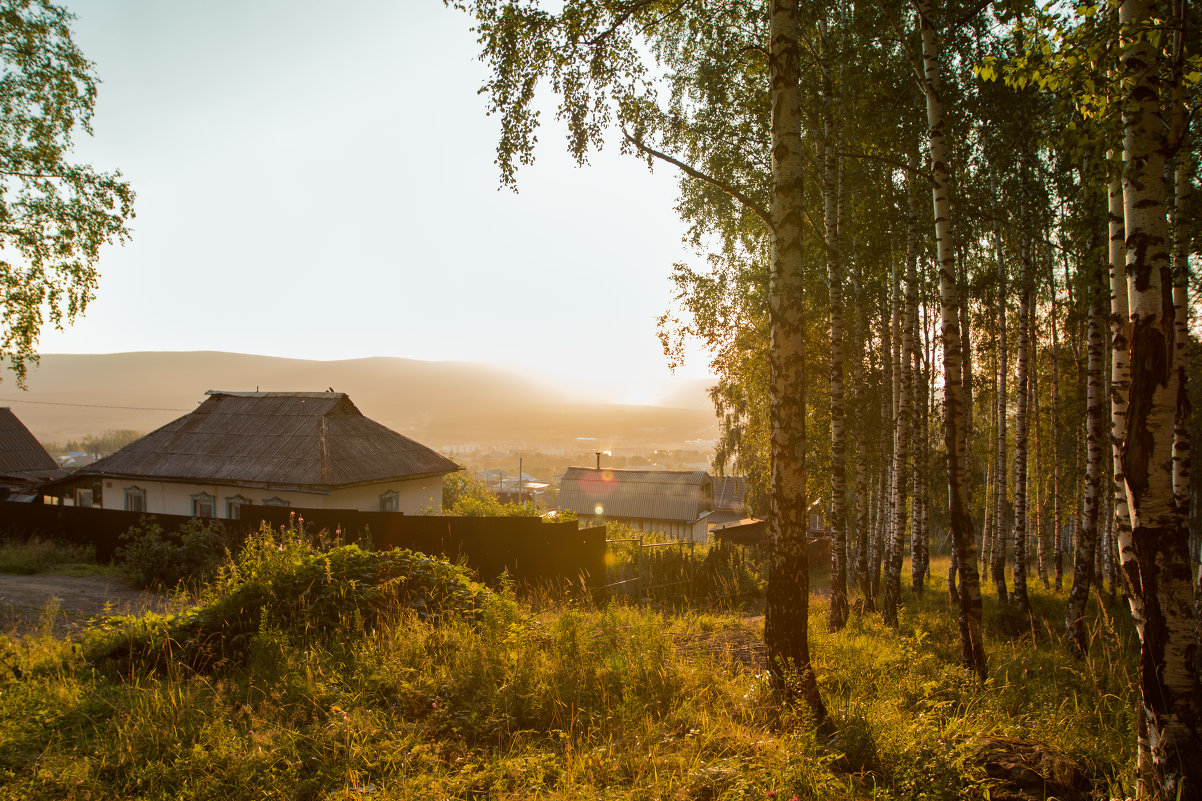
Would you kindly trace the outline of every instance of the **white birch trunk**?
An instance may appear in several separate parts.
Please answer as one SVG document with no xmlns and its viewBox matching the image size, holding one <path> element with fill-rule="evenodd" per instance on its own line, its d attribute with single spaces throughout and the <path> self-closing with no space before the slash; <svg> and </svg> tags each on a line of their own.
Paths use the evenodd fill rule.
<svg viewBox="0 0 1202 801">
<path fill-rule="evenodd" d="M 831 566 L 831 594 L 828 624 L 830 631 L 837 631 L 846 624 L 848 611 L 847 590 L 846 531 L 847 509 L 844 419 L 843 343 L 843 304 L 842 300 L 843 270 L 838 230 L 838 158 L 834 153 L 835 129 L 833 88 L 829 65 L 823 56 L 822 69 L 823 97 L 822 101 L 823 135 L 820 140 L 820 158 L 824 167 L 823 190 L 827 279 L 829 296 L 829 321 L 830 355 L 829 378 L 831 429 L 831 474 L 832 504 L 828 522 L 829 527 Z M 825 25 L 820 22 L 824 55 L 827 50 Z"/>
<path fill-rule="evenodd" d="M 1028 463 L 1028 406 L 1030 385 L 1029 374 L 1030 361 L 1029 356 L 1030 341 L 1029 334 L 1031 291 L 1030 246 L 1024 231 L 1020 254 L 1021 268 L 1019 298 L 1018 365 L 1018 402 L 1016 418 L 1014 557 L 1014 586 L 1013 599 L 1019 611 L 1025 613 L 1029 611 L 1030 605 L 1027 590 L 1027 563 Z"/>
<path fill-rule="evenodd" d="M 996 519 L 993 535 L 990 570 L 999 602 L 1004 606 L 1009 599 L 1005 575 L 1006 552 L 1009 537 L 1006 517 L 1007 505 L 1008 469 L 1007 465 L 1008 371 L 1007 313 L 1008 299 L 1007 277 L 1003 254 L 1000 224 L 995 219 L 993 230 L 998 281 L 998 319 L 997 438 L 995 454 L 995 511 Z"/>
<path fill-rule="evenodd" d="M 768 301 L 769 327 L 771 476 L 770 559 L 765 615 L 765 640 L 769 672 L 775 687 L 791 702 L 806 702 L 820 726 L 828 716 L 820 697 L 809 655 L 808 630 L 809 566 L 807 550 L 805 357 L 803 308 L 805 256 L 803 249 L 803 187 L 804 159 L 801 136 L 799 42 L 799 12 L 796 0 L 772 0 L 770 7 L 769 88 L 772 113 L 772 260 Z"/>
<path fill-rule="evenodd" d="M 926 99 L 928 134 L 933 182 L 932 191 L 941 300 L 945 387 L 944 391 L 945 437 L 949 486 L 949 514 L 960 571 L 959 594 L 959 619 L 962 663 L 983 679 L 986 675 L 985 653 L 981 636 L 981 599 L 973 528 L 965 480 L 963 421 L 961 334 L 949 197 L 941 82 L 931 0 L 917 0 L 923 49 L 923 86 Z"/>
<path fill-rule="evenodd" d="M 1070 646 L 1078 656 L 1084 656 L 1088 649 L 1084 618 L 1087 599 L 1095 573 L 1095 563 L 1098 540 L 1103 429 L 1102 375 L 1105 362 L 1103 350 L 1103 332 L 1105 313 L 1101 297 L 1100 287 L 1096 287 L 1089 306 L 1087 347 L 1088 351 L 1086 405 L 1086 469 L 1084 482 L 1082 519 L 1074 559 L 1074 575 L 1066 610 L 1066 631 Z"/>
<path fill-rule="evenodd" d="M 1187 534 L 1177 506 L 1173 485 L 1173 437 L 1179 400 L 1179 374 L 1174 365 L 1176 328 L 1164 184 L 1166 138 L 1159 94 L 1162 59 L 1145 32 L 1170 15 L 1150 0 L 1122 0 L 1120 7 L 1124 108 L 1124 213 L 1129 284 L 1131 382 L 1127 410 L 1127 429 L 1121 457 L 1131 518 L 1135 559 L 1124 563 L 1133 592 L 1143 603 L 1140 686 L 1154 775 L 1146 778 L 1156 793 L 1166 798 L 1202 799 L 1202 687 L 1199 683 L 1192 575 L 1189 563 Z"/>
</svg>

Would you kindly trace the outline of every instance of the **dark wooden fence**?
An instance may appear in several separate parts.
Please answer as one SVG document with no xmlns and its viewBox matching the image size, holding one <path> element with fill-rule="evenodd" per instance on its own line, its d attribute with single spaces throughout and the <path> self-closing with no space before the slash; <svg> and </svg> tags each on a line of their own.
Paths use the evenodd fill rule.
<svg viewBox="0 0 1202 801">
<path fill-rule="evenodd" d="M 250 506 L 241 508 L 243 519 L 262 521 L 276 528 L 302 519 L 306 531 L 338 532 L 342 540 L 362 542 L 378 549 L 405 548 L 464 562 L 475 571 L 481 580 L 492 581 L 506 571 L 515 582 L 528 586 L 586 587 L 595 592 L 605 584 L 605 527 L 579 529 L 576 522 L 552 523 L 529 517 L 482 517 L 414 516 L 394 513 Z"/>
<path fill-rule="evenodd" d="M 291 525 L 295 519 L 303 519 L 305 528 L 311 535 L 324 530 L 349 542 L 359 542 L 378 549 L 405 548 L 465 563 L 484 581 L 493 581 L 505 570 L 514 581 L 525 586 L 584 587 L 597 592 L 605 583 L 605 528 L 578 529 L 577 523 L 546 523 L 537 518 L 412 516 L 392 513 L 286 508 L 248 505 L 240 508 L 241 520 L 217 520 L 233 537 L 241 537 L 264 522 L 274 527 Z M 146 517 L 154 520 L 166 531 L 175 531 L 192 517 L 0 501 L 0 536 L 27 538 L 33 536 L 95 546 L 97 560 L 111 562 L 123 533 Z"/>
<path fill-rule="evenodd" d="M 0 501 L 0 536 L 27 539 L 34 536 L 70 543 L 95 546 L 97 561 L 110 562 L 120 544 L 120 536 L 143 518 L 153 519 L 166 531 L 174 531 L 192 518 L 185 516 L 133 512 L 6 501 Z M 236 523 L 239 521 L 218 521 L 222 523 Z"/>
</svg>

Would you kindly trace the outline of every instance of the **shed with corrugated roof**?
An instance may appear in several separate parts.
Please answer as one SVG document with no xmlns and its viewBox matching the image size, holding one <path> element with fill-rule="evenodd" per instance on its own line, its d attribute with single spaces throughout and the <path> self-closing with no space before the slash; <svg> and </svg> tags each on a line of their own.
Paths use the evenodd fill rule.
<svg viewBox="0 0 1202 801">
<path fill-rule="evenodd" d="M 559 510 L 575 512 L 581 521 L 593 525 L 612 520 L 626 523 L 641 531 L 660 532 L 684 541 L 705 542 L 707 538 L 708 518 L 713 509 L 712 486 L 709 474 L 703 470 L 679 471 L 569 467 L 561 479 L 558 500 Z"/>
<path fill-rule="evenodd" d="M 241 505 L 252 504 L 415 513 L 441 509 L 442 476 L 460 467 L 434 451 L 364 416 L 344 392 L 230 392 L 211 390 L 198 408 L 51 486 L 54 494 L 64 504 L 205 517 L 238 518 Z"/>
</svg>

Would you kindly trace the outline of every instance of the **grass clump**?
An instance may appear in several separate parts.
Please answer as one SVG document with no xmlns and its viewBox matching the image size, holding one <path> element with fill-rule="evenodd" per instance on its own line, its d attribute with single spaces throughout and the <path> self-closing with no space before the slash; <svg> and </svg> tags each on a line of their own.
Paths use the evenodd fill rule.
<svg viewBox="0 0 1202 801">
<path fill-rule="evenodd" d="M 86 652 L 91 663 L 101 666 L 156 668 L 182 664 L 195 671 L 209 671 L 231 662 L 244 663 L 270 630 L 308 642 L 340 632 L 360 632 L 374 627 L 383 612 L 409 608 L 421 619 L 435 620 L 446 614 L 477 614 L 488 591 L 468 579 L 462 569 L 408 550 L 364 551 L 356 545 L 343 545 L 327 551 L 317 550 L 290 528 L 275 534 L 266 524 L 217 573 L 216 578 L 201 593 L 197 604 L 172 616 L 115 617 L 93 630 Z"/>
<path fill-rule="evenodd" d="M 24 539 L 7 539 L 0 541 L 0 573 L 29 575 L 65 569 L 63 566 L 95 563 L 95 547 L 59 542 L 34 536 Z"/>
</svg>

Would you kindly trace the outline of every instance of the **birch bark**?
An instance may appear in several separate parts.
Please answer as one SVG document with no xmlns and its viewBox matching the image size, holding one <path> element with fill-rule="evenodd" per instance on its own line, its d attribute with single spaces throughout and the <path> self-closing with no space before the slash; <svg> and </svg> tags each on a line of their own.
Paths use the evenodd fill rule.
<svg viewBox="0 0 1202 801">
<path fill-rule="evenodd" d="M 846 624 L 848 611 L 847 590 L 846 530 L 847 510 L 844 417 L 843 313 L 842 290 L 844 278 L 838 227 L 839 183 L 838 178 L 838 157 L 835 152 L 834 89 L 827 55 L 826 26 L 820 22 L 822 57 L 822 119 L 823 131 L 820 156 L 824 169 L 823 186 L 826 262 L 829 302 L 830 363 L 829 368 L 832 508 L 828 519 L 830 543 L 831 569 L 831 594 L 828 626 L 831 631 L 837 631 Z"/>
<path fill-rule="evenodd" d="M 933 180 L 932 193 L 939 275 L 943 345 L 945 436 L 949 490 L 949 514 L 960 573 L 959 592 L 959 620 L 962 663 L 984 680 L 986 674 L 985 654 L 981 635 L 981 601 L 973 528 L 965 482 L 963 422 L 961 335 L 948 186 L 948 173 L 944 141 L 945 131 L 937 41 L 933 18 L 932 0 L 917 0 L 923 59 L 923 87 L 926 99 L 928 139 Z"/>
<path fill-rule="evenodd" d="M 998 337 L 997 416 L 994 482 L 996 519 L 993 534 L 990 570 L 999 602 L 1005 606 L 1009 599 L 1005 575 L 1005 567 L 1008 536 L 1006 520 L 1008 476 L 1007 455 L 1008 448 L 1007 431 L 1008 405 L 1008 364 L 1007 319 L 1008 293 L 1006 268 L 1004 262 L 1000 223 L 995 220 L 993 230 L 998 283 Z M 994 184 L 996 196 L 996 179 Z"/>
<path fill-rule="evenodd" d="M 1091 286 L 1087 336 L 1086 441 L 1087 458 L 1083 492 L 1082 518 L 1074 558 L 1073 582 L 1067 603 L 1066 630 L 1070 646 L 1078 656 L 1086 656 L 1088 649 L 1084 618 L 1086 602 L 1095 573 L 1094 566 L 1098 541 L 1103 425 L 1102 373 L 1104 368 L 1103 338 L 1104 310 L 1099 287 Z M 1097 278 L 1090 284 L 1098 284 Z"/>
<path fill-rule="evenodd" d="M 1060 487 L 1059 452 L 1060 419 L 1059 414 L 1060 404 L 1059 369 L 1060 353 L 1057 325 L 1058 321 L 1057 290 L 1054 269 L 1050 278 L 1051 312 L 1052 361 L 1051 376 L 1051 429 L 1053 438 L 1052 457 L 1052 514 L 1054 586 L 1057 591 L 1062 590 L 1064 561 Z"/>
<path fill-rule="evenodd" d="M 765 614 L 765 641 L 769 671 L 774 684 L 790 703 L 799 699 L 808 705 L 820 726 L 827 717 L 810 660 L 808 638 L 809 569 L 806 527 L 806 436 L 804 320 L 802 307 L 805 258 L 802 246 L 803 163 L 799 52 L 799 12 L 796 0 L 770 0 L 769 81 L 772 147 L 772 259 L 769 292 L 769 344 L 772 495 L 770 533 L 772 540 Z"/>
<path fill-rule="evenodd" d="M 894 379 L 896 391 L 896 424 L 894 430 L 894 450 L 893 473 L 894 478 L 893 519 L 886 551 L 883 608 L 883 620 L 892 626 L 897 623 L 901 593 L 900 576 L 902 567 L 908 495 L 911 424 L 913 413 L 913 335 L 916 306 L 917 216 L 915 190 L 911 184 L 909 202 L 904 319 L 899 319 L 899 310 L 895 300 L 894 317 L 900 336 Z M 894 298 L 899 293 L 896 269 L 894 275 Z"/>
<path fill-rule="evenodd" d="M 1021 269 L 1019 294 L 1018 375 L 1016 422 L 1014 551 L 1014 586 L 1013 599 L 1019 611 L 1025 614 L 1030 608 L 1026 579 L 1027 567 L 1027 550 L 1028 474 L 1028 421 L 1030 346 L 1029 334 L 1031 291 L 1030 244 L 1024 231 L 1020 252 Z"/>
<path fill-rule="evenodd" d="M 1141 638 L 1140 686 L 1154 773 L 1149 782 L 1157 794 L 1167 798 L 1202 799 L 1202 687 L 1199 683 L 1193 589 L 1186 533 L 1173 490 L 1173 435 L 1179 399 L 1179 375 L 1174 365 L 1176 322 L 1166 214 L 1164 175 L 1166 141 L 1159 83 L 1163 64 L 1149 34 L 1170 14 L 1151 0 L 1121 0 L 1120 9 L 1124 107 L 1124 154 L 1123 195 L 1131 327 L 1130 344 L 1131 379 L 1127 411 L 1127 429 L 1121 456 L 1131 517 L 1134 559 L 1123 563 L 1133 595 L 1142 601 L 1144 621 Z"/>
</svg>

